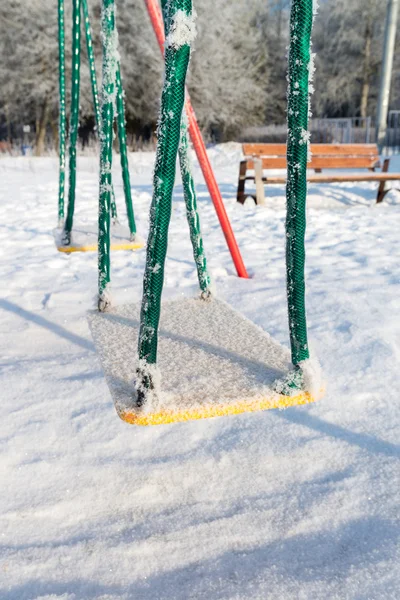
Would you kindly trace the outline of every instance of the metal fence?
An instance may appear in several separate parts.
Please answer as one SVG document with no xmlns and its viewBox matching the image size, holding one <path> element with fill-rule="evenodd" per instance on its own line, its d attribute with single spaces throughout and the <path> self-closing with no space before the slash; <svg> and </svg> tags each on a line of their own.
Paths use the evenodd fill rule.
<svg viewBox="0 0 400 600">
<path fill-rule="evenodd" d="M 310 125 L 310 129 L 312 133 L 312 139 L 314 143 L 337 143 L 341 144 L 352 143 L 373 143 L 375 134 L 372 128 L 372 122 L 371 117 L 356 117 L 354 118 L 334 118 L 312 119 Z"/>
<path fill-rule="evenodd" d="M 385 154 L 395 154 L 400 153 L 400 110 L 390 110 L 388 118 L 388 125 L 386 138 L 385 149 Z"/>
<path fill-rule="evenodd" d="M 309 126 L 312 133 L 312 143 L 373 143 L 375 138 L 375 133 L 372 124 L 372 117 L 358 118 L 324 118 L 312 119 Z M 241 134 L 238 141 L 247 142 L 272 143 L 286 143 L 287 131 L 287 124 L 280 125 L 271 125 L 259 127 L 251 127 L 244 130 Z"/>
<path fill-rule="evenodd" d="M 375 143 L 376 137 L 375 124 L 371 117 L 355 117 L 353 118 L 320 118 L 312 119 L 310 123 L 310 129 L 313 143 L 336 143 L 340 144 L 355 143 Z M 239 141 L 246 142 L 275 143 L 286 143 L 287 132 L 287 128 L 286 124 L 247 128 L 240 136 Z M 400 153 L 400 110 L 390 110 L 388 118 L 388 124 L 386 140 L 383 150 L 383 154 L 388 155 L 396 154 Z"/>
</svg>

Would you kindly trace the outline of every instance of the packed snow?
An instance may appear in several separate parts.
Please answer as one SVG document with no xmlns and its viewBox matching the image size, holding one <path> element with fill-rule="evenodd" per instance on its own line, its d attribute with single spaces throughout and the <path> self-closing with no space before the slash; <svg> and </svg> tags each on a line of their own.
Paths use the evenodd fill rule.
<svg viewBox="0 0 400 600">
<path fill-rule="evenodd" d="M 52 234 L 57 222 L 57 158 L 1 158 L 0 163 L 0 380 L 2 416 L 0 424 L 0 535 L 0 598 L 6 600 L 173 600 L 204 599 L 398 600 L 400 596 L 400 408 L 398 399 L 400 354 L 400 191 L 391 190 L 382 205 L 375 205 L 376 183 L 310 185 L 307 239 L 307 303 L 311 344 L 322 365 L 327 388 L 324 400 L 308 406 L 148 428 L 129 426 L 117 417 L 88 328 L 86 313 L 96 307 L 97 261 L 96 253 L 59 254 Z M 194 163 L 207 260 L 218 296 L 288 347 L 284 250 L 285 194 L 283 186 L 266 187 L 267 206 L 239 205 L 235 198 L 241 147 L 229 144 L 209 150 L 230 219 L 251 278 L 238 279 L 198 166 Z M 181 184 L 177 182 L 170 232 L 164 298 L 190 297 L 198 293 Z M 112 294 L 116 305 L 141 302 L 145 250 L 112 254 Z M 130 154 L 132 190 L 139 236 L 147 237 L 154 153 Z M 92 226 L 97 220 L 98 158 L 78 157 L 76 227 Z M 118 162 L 114 160 L 115 192 L 124 225 L 123 191 Z M 400 172 L 400 160 L 393 158 L 391 169 Z"/>
</svg>

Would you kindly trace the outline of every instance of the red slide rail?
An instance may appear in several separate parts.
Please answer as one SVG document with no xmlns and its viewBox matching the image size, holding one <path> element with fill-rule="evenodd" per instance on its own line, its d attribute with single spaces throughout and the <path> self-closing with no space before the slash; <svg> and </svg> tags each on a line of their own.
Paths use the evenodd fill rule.
<svg viewBox="0 0 400 600">
<path fill-rule="evenodd" d="M 187 91 L 185 106 L 189 124 L 189 134 L 201 168 L 222 229 L 236 269 L 238 276 L 242 278 L 249 278 L 225 208 L 219 188 L 207 154 L 203 138 L 190 100 L 189 94 Z M 164 52 L 165 35 L 161 10 L 157 0 L 145 0 L 145 2 L 156 37 L 162 53 Z"/>
</svg>

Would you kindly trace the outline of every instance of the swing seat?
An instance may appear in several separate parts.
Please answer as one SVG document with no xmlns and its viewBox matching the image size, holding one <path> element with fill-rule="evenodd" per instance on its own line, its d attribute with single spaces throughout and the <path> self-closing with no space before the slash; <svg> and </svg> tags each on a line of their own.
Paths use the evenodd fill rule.
<svg viewBox="0 0 400 600">
<path fill-rule="evenodd" d="M 80 252 L 97 252 L 98 248 L 98 231 L 97 226 L 89 225 L 74 227 L 71 236 L 71 245 L 63 245 L 62 240 L 63 229 L 54 229 L 54 235 L 56 244 L 58 251 L 65 253 Z M 130 240 L 130 232 L 128 228 L 117 223 L 111 226 L 111 234 L 110 247 L 111 251 L 124 250 L 137 250 L 143 248 L 144 242 L 137 234 L 134 240 Z"/>
<path fill-rule="evenodd" d="M 290 352 L 261 329 L 222 301 L 213 298 L 210 302 L 199 299 L 183 299 L 165 302 L 162 306 L 158 347 L 158 367 L 161 377 L 161 390 L 158 408 L 136 408 L 134 403 L 135 393 L 134 380 L 137 367 L 137 345 L 140 316 L 140 304 L 123 305 L 104 313 L 94 312 L 89 315 L 89 324 L 94 341 L 117 412 L 124 421 L 137 425 L 156 425 L 214 417 L 310 403 L 318 399 L 307 392 L 295 390 L 293 396 L 282 395 L 274 391 L 276 381 L 284 379 L 291 369 Z"/>
</svg>

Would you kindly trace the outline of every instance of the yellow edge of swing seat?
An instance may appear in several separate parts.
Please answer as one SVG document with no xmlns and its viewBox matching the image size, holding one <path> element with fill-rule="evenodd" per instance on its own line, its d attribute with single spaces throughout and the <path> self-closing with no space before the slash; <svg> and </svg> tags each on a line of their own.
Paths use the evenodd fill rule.
<svg viewBox="0 0 400 600">
<path fill-rule="evenodd" d="M 90 223 L 75 226 L 72 232 L 71 243 L 69 246 L 62 243 L 62 237 L 63 233 L 62 229 L 58 228 L 53 231 L 56 245 L 58 251 L 67 254 L 81 252 L 97 252 L 98 248 L 98 226 Z M 131 234 L 128 227 L 119 223 L 113 223 L 110 232 L 110 251 L 134 250 L 138 250 L 144 247 L 145 242 L 137 233 L 132 241 Z"/>
<path fill-rule="evenodd" d="M 205 406 L 202 408 L 175 412 L 171 411 L 162 411 L 154 413 L 144 414 L 139 414 L 132 411 L 124 410 L 117 411 L 121 419 L 130 424 L 140 426 L 150 426 L 167 424 L 225 416 L 231 416 L 251 412 L 262 411 L 270 409 L 282 409 L 297 405 L 303 405 L 315 402 L 319 398 L 314 398 L 309 392 L 302 392 L 293 396 L 276 396 L 255 401 L 249 402 L 244 401 L 226 405 Z"/>
<path fill-rule="evenodd" d="M 58 251 L 63 253 L 84 252 L 96 252 L 98 249 L 97 243 L 81 246 L 57 246 Z M 144 241 L 139 242 L 135 242 L 113 243 L 109 246 L 111 251 L 132 250 L 136 250 L 140 249 L 144 247 Z"/>
</svg>

